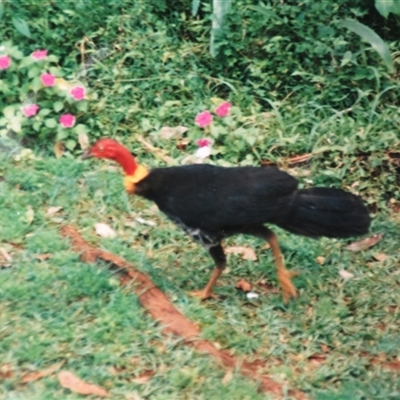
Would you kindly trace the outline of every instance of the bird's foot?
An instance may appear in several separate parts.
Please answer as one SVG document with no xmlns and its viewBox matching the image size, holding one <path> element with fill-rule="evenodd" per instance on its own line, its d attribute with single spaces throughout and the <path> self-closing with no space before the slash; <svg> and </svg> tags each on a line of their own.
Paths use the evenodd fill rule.
<svg viewBox="0 0 400 400">
<path fill-rule="evenodd" d="M 218 296 L 216 295 L 210 290 L 202 289 L 204 290 L 197 290 L 189 292 L 189 295 L 199 298 L 202 301 L 210 298 L 217 299 L 218 299 Z"/>
<path fill-rule="evenodd" d="M 297 291 L 291 280 L 291 278 L 298 275 L 298 273 L 294 271 L 290 271 L 285 269 L 279 269 L 277 275 L 278 280 L 282 288 L 283 294 L 283 300 L 285 304 L 292 298 L 296 298 L 298 296 Z"/>
</svg>

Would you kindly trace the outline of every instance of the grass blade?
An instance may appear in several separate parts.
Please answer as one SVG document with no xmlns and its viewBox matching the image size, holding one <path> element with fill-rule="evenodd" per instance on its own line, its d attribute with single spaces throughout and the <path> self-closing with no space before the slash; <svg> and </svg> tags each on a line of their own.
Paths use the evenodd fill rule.
<svg viewBox="0 0 400 400">
<path fill-rule="evenodd" d="M 200 4 L 200 0 L 192 0 L 192 15 L 193 17 L 197 15 L 199 8 Z"/>
<path fill-rule="evenodd" d="M 344 27 L 359 35 L 362 39 L 369 43 L 374 50 L 380 55 L 387 67 L 390 73 L 395 72 L 395 69 L 392 58 L 389 48 L 386 43 L 382 40 L 380 36 L 371 29 L 365 25 L 354 20 L 342 20 L 337 24 L 341 27 Z"/>
</svg>

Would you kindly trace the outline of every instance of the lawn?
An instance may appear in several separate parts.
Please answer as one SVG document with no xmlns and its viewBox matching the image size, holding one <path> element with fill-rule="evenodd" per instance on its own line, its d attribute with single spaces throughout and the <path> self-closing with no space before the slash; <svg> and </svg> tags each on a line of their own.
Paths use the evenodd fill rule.
<svg viewBox="0 0 400 400">
<path fill-rule="evenodd" d="M 162 335 L 161 328 L 143 310 L 130 289 L 120 287 L 118 280 L 106 265 L 89 265 L 81 262 L 58 230 L 63 224 L 74 224 L 88 241 L 127 259 L 133 266 L 149 275 L 184 315 L 199 324 L 203 337 L 238 356 L 261 359 L 266 363 L 262 369 L 277 381 L 306 392 L 316 399 L 353 398 L 377 399 L 400 398 L 398 370 L 400 282 L 398 249 L 400 216 L 398 212 L 376 214 L 371 231 L 385 233 L 382 241 L 372 248 L 355 253 L 344 250 L 344 241 L 323 239 L 315 241 L 279 231 L 279 236 L 287 264 L 301 273 L 295 280 L 300 292 L 300 298 L 284 307 L 276 282 L 272 256 L 261 241 L 245 237 L 230 238 L 228 245 L 248 245 L 255 249 L 259 257 L 258 261 L 241 260 L 239 256 L 230 255 L 229 265 L 216 290 L 221 299 L 201 303 L 187 295 L 188 291 L 206 284 L 212 264 L 205 251 L 193 243 L 159 213 L 150 203 L 126 196 L 119 173 L 111 166 L 86 163 L 80 160 L 43 158 L 36 160 L 8 161 L 1 169 L 1 246 L 13 259 L 1 269 L 1 356 L 3 369 L 10 368 L 11 376 L 2 383 L 2 397 L 8 399 L 79 398 L 76 394 L 65 393 L 53 375 L 28 384 L 21 384 L 23 375 L 63 361 L 62 367 L 109 390 L 114 398 L 222 398 L 245 399 L 264 398 L 257 390 L 257 384 L 234 371 L 228 382 L 222 380 L 226 372 L 208 356 L 196 352 L 176 338 Z M 251 301 L 234 287 L 241 276 L 252 283 L 260 298 Z M 95 235 L 94 223 L 108 223 L 118 233 L 115 239 L 102 239 Z M 345 282 L 339 275 L 339 270 L 349 271 L 355 276 Z M 157 225 L 151 226 L 136 222 L 138 216 Z M 63 207 L 57 212 L 48 216 L 49 207 Z M 147 371 L 152 371 L 151 378 L 140 380 Z M 317 262 L 318 256 L 325 258 L 323 266 Z M 388 257 L 378 262 L 379 254 L 384 254 Z"/>
<path fill-rule="evenodd" d="M 258 380 L 240 373 L 240 363 L 233 369 L 226 368 L 212 356 L 198 351 L 176 335 L 166 334 L 141 304 L 131 284 L 121 285 L 120 275 L 105 262 L 85 263 L 59 230 L 70 224 L 92 245 L 116 254 L 152 279 L 181 313 L 199 326 L 201 338 L 241 360 L 256 361 L 261 373 L 282 386 L 284 399 L 343 400 L 400 399 L 400 262 L 399 83 L 368 45 L 330 25 L 331 19 L 357 16 L 378 25 L 357 0 L 351 11 L 342 0 L 328 7 L 304 1 L 315 20 L 299 17 L 297 8 L 280 1 L 265 2 L 277 8 L 277 15 L 258 5 L 256 17 L 250 0 L 232 18 L 232 26 L 256 18 L 245 30 L 232 30 L 231 48 L 223 48 L 225 58 L 214 60 L 208 56 L 209 19 L 206 1 L 198 18 L 191 17 L 185 1 L 164 7 L 134 1 L 103 3 L 80 1 L 75 5 L 29 0 L 24 8 L 10 3 L 0 4 L 0 28 L 6 41 L 14 46 L 12 69 L 0 72 L 0 85 L 8 90 L 0 95 L 0 169 L 0 398 L 7 400 L 79 399 L 83 396 L 61 386 L 57 373 L 68 370 L 83 380 L 107 390 L 111 399 L 274 399 L 278 396 L 261 390 Z M 275 228 L 288 268 L 300 272 L 294 279 L 300 297 L 284 305 L 277 281 L 273 256 L 263 241 L 242 235 L 228 239 L 224 246 L 247 246 L 256 251 L 256 260 L 229 253 L 228 266 L 215 289 L 218 299 L 201 302 L 187 293 L 205 286 L 213 266 L 209 254 L 163 216 L 151 202 L 125 194 L 121 172 L 111 162 L 80 159 L 85 137 L 92 142 L 101 136 L 113 136 L 131 148 L 142 164 L 151 167 L 182 164 L 196 152 L 196 139 L 207 137 L 213 140 L 212 155 L 205 162 L 221 165 L 256 165 L 274 163 L 299 178 L 300 187 L 321 186 L 340 187 L 363 196 L 373 220 L 369 236 L 383 234 L 379 243 L 355 252 L 345 247 L 356 240 L 308 239 Z M 17 135 L 5 128 L 5 105 L 15 106 L 16 116 L 32 79 L 39 83 L 40 70 L 12 70 L 25 56 L 40 48 L 49 49 L 50 71 L 66 81 L 81 82 L 89 93 L 79 104 L 49 89 L 38 88 L 37 100 L 43 106 L 37 117 L 25 121 Z M 212 126 L 203 130 L 193 124 L 197 112 L 212 110 L 223 100 L 234 104 L 229 117 L 215 118 Z M 388 41 L 395 59 L 398 42 L 391 36 L 398 21 L 391 18 L 379 33 Z M 56 113 L 76 112 L 77 125 L 69 131 L 59 127 Z M 31 39 L 22 35 L 6 17 L 26 20 L 31 30 Z M 236 285 L 242 277 L 251 283 L 258 298 L 250 299 Z M 97 223 L 107 224 L 117 234 L 112 239 L 96 234 Z M 294 31 L 304 33 L 298 48 L 285 47 Z M 260 45 L 260 33 L 276 38 Z M 171 134 L 167 127 L 182 127 Z"/>
</svg>

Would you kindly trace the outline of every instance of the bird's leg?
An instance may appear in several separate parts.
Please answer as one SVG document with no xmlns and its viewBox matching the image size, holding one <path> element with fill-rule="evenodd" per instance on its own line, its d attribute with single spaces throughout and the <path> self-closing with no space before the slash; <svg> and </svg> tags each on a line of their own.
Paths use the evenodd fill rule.
<svg viewBox="0 0 400 400">
<path fill-rule="evenodd" d="M 218 297 L 212 292 L 212 290 L 223 271 L 226 265 L 226 258 L 223 249 L 221 245 L 217 245 L 209 249 L 209 252 L 215 263 L 215 268 L 212 273 L 211 277 L 207 284 L 203 290 L 193 291 L 189 293 L 193 296 L 198 297 L 202 300 L 207 299 L 211 297 L 214 298 Z"/>
<path fill-rule="evenodd" d="M 268 230 L 268 234 L 265 237 L 265 239 L 271 247 L 275 260 L 277 268 L 277 277 L 283 291 L 283 299 L 285 304 L 292 298 L 297 298 L 297 291 L 291 280 L 292 277 L 297 275 L 297 273 L 286 269 L 283 261 L 283 257 L 279 246 L 277 238 L 274 232 L 266 228 L 264 228 Z"/>
<path fill-rule="evenodd" d="M 264 226 L 251 226 L 246 229 L 240 232 L 253 235 L 262 238 L 267 241 L 271 248 L 274 256 L 277 268 L 277 278 L 283 291 L 283 299 L 285 304 L 292 298 L 297 298 L 297 292 L 290 278 L 298 274 L 295 272 L 293 272 L 286 269 L 283 261 L 283 257 L 279 246 L 277 238 L 273 231 L 269 229 Z"/>
</svg>

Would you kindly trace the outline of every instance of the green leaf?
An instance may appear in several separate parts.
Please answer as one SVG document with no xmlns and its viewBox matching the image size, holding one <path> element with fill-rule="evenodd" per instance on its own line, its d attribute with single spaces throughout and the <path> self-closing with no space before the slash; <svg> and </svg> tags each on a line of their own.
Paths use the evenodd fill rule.
<svg viewBox="0 0 400 400">
<path fill-rule="evenodd" d="M 25 20 L 14 17 L 12 18 L 12 22 L 17 31 L 23 35 L 29 38 L 31 38 L 31 35 L 29 27 L 26 21 Z"/>
<path fill-rule="evenodd" d="M 69 133 L 67 129 L 60 127 L 59 127 L 56 138 L 58 140 L 56 141 L 61 141 L 65 139 L 69 136 Z"/>
<path fill-rule="evenodd" d="M 15 111 L 14 106 L 7 106 L 3 109 L 3 113 L 8 120 L 9 118 L 9 120 L 14 117 Z"/>
<path fill-rule="evenodd" d="M 53 106 L 54 111 L 57 112 L 61 111 L 64 107 L 64 106 L 63 102 L 59 101 L 58 101 L 54 103 Z"/>
<path fill-rule="evenodd" d="M 60 59 L 56 56 L 54 55 L 50 55 L 48 56 L 47 56 L 46 60 L 49 62 L 58 62 L 59 60 Z"/>
<path fill-rule="evenodd" d="M 47 108 L 44 108 L 40 109 L 40 110 L 38 114 L 39 116 L 44 117 L 51 113 L 51 110 Z"/>
<path fill-rule="evenodd" d="M 77 142 L 75 140 L 71 139 L 70 139 L 65 142 L 65 144 L 66 148 L 70 150 L 70 151 L 74 150 L 75 146 L 76 148 Z"/>
<path fill-rule="evenodd" d="M 397 15 L 400 15 L 400 0 L 375 0 L 375 6 L 378 11 L 383 17 L 387 18 L 390 12 Z"/>
<path fill-rule="evenodd" d="M 79 124 L 74 127 L 74 131 L 79 135 L 80 134 L 87 134 L 88 132 L 88 130 L 86 126 L 82 124 Z"/>
<path fill-rule="evenodd" d="M 57 122 L 56 120 L 51 118 L 52 119 L 46 119 L 45 122 L 45 126 L 51 129 L 55 128 L 57 126 Z"/>
<path fill-rule="evenodd" d="M 200 0 L 192 0 L 192 16 L 196 16 L 198 12 L 200 4 Z"/>
<path fill-rule="evenodd" d="M 86 112 L 87 112 L 88 108 L 88 102 L 84 100 L 82 100 L 77 102 L 76 107 L 79 111 Z"/>
<path fill-rule="evenodd" d="M 40 69 L 36 64 L 29 68 L 28 75 L 29 78 L 34 78 L 38 76 L 42 71 L 41 67 Z"/>
<path fill-rule="evenodd" d="M 22 129 L 21 126 L 21 121 L 20 117 L 16 116 L 15 116 L 10 119 L 10 129 L 14 131 L 16 133 L 20 133 Z"/>
<path fill-rule="evenodd" d="M 42 125 L 40 121 L 35 121 L 37 122 L 34 122 L 32 126 L 33 126 L 33 129 L 37 132 L 39 132 L 41 128 L 41 124 Z"/>
<path fill-rule="evenodd" d="M 358 22 L 354 20 L 342 20 L 338 22 L 338 26 L 346 28 L 359 35 L 363 40 L 367 41 L 376 52 L 380 55 L 387 67 L 390 73 L 394 73 L 395 69 L 392 57 L 389 48 L 385 42 L 371 29 L 365 25 Z"/>
<path fill-rule="evenodd" d="M 348 51 L 346 51 L 341 62 L 340 66 L 342 67 L 346 65 L 351 61 L 352 57 L 352 52 Z"/>
<path fill-rule="evenodd" d="M 252 136 L 245 136 L 245 139 L 250 146 L 253 146 L 254 145 L 256 141 L 256 137 Z"/>
<path fill-rule="evenodd" d="M 4 14 L 4 6 L 2 2 L 0 2 L 0 20 L 1 20 Z"/>
<path fill-rule="evenodd" d="M 43 86 L 41 81 L 39 77 L 35 77 L 32 82 L 31 84 L 31 88 L 34 92 L 38 92 L 42 87 Z"/>
</svg>

